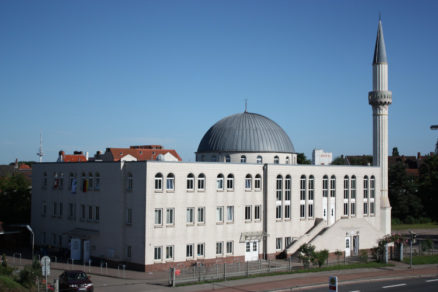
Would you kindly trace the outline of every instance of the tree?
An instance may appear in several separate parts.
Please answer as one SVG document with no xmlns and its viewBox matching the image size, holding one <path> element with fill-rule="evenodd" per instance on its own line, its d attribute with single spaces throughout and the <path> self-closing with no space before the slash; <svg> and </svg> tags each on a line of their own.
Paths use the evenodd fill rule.
<svg viewBox="0 0 438 292">
<path fill-rule="evenodd" d="M 406 165 L 402 162 L 397 162 L 390 167 L 388 175 L 389 185 L 389 197 L 392 208 L 392 216 L 406 223 L 411 223 L 420 217 L 424 216 L 423 205 L 419 196 L 418 195 L 418 186 L 416 178 L 412 176 L 408 176 L 406 172 Z"/>
<path fill-rule="evenodd" d="M 314 252 L 313 259 L 313 263 L 318 264 L 318 267 L 320 267 L 327 261 L 329 253 L 328 250 L 325 249 L 317 252 Z"/>
<path fill-rule="evenodd" d="M 399 156 L 399 152 L 397 147 L 394 147 L 392 150 L 392 156 L 397 157 Z"/>
<path fill-rule="evenodd" d="M 307 159 L 304 153 L 297 153 L 297 163 L 300 164 L 311 164 L 311 161 Z"/>
<path fill-rule="evenodd" d="M 29 181 L 21 174 L 14 174 L 0 178 L 0 221 L 10 224 L 13 223 L 17 223 L 21 224 L 30 223 L 31 194 Z"/>
<path fill-rule="evenodd" d="M 438 155 L 434 155 L 426 157 L 420 167 L 419 172 L 419 189 L 420 197 L 425 208 L 426 214 L 431 218 L 436 221 L 438 221 Z"/>
<path fill-rule="evenodd" d="M 339 156 L 337 157 L 333 160 L 331 164 L 334 165 L 346 165 L 347 163 L 346 158 L 345 160 L 344 156 Z"/>
</svg>

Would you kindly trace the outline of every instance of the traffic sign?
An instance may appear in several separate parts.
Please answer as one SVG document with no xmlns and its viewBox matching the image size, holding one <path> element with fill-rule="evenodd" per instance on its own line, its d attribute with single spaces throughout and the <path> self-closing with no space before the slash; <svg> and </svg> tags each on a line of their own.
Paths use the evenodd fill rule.
<svg viewBox="0 0 438 292">
<path fill-rule="evenodd" d="M 50 262 L 51 262 L 49 257 L 47 256 L 43 256 L 40 261 L 42 269 L 42 275 L 45 276 L 50 276 Z"/>
</svg>

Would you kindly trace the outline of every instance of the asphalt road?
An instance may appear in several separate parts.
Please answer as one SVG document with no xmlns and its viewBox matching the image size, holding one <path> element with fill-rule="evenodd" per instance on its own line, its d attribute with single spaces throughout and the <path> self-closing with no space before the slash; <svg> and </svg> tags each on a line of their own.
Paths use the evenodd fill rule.
<svg viewBox="0 0 438 292">
<path fill-rule="evenodd" d="M 376 291 L 393 292 L 397 291 L 398 292 L 402 291 L 403 292 L 424 292 L 434 292 L 438 291 L 438 278 L 436 277 L 434 278 L 418 278 L 399 280 L 401 279 L 394 280 L 390 280 L 371 282 L 357 283 L 347 284 L 343 284 L 338 287 L 338 292 L 371 292 Z M 305 289 L 306 291 L 319 292 L 328 292 L 328 284 L 327 286 L 315 288 Z M 294 290 L 287 290 L 280 290 L 283 291 L 295 291 Z"/>
</svg>

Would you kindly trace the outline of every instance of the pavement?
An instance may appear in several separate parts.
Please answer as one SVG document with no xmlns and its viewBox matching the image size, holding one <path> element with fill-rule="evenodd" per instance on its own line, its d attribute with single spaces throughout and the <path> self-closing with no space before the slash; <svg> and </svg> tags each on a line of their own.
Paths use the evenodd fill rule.
<svg viewBox="0 0 438 292">
<path fill-rule="evenodd" d="M 420 278 L 423 277 L 438 277 L 438 265 L 417 265 L 410 269 L 409 265 L 399 262 L 390 262 L 395 265 L 391 267 L 357 269 L 304 273 L 299 273 L 265 277 L 249 278 L 213 283 L 184 286 L 173 288 L 167 286 L 168 272 L 141 272 L 128 270 L 124 271 L 121 267 L 117 269 L 69 264 L 52 262 L 51 267 L 51 274 L 49 278 L 49 282 L 53 282 L 64 270 L 75 269 L 79 269 L 83 270 L 89 274 L 94 284 L 96 292 L 105 291 L 119 291 L 121 286 L 125 292 L 132 291 L 231 291 L 261 291 L 304 290 L 310 287 L 318 287 L 328 286 L 328 277 L 337 275 L 340 287 L 344 284 L 357 282 L 378 281 L 393 279 Z M 7 257 L 10 265 L 19 267 L 30 264 L 30 260 L 22 259 L 21 264 L 18 258 Z"/>
</svg>

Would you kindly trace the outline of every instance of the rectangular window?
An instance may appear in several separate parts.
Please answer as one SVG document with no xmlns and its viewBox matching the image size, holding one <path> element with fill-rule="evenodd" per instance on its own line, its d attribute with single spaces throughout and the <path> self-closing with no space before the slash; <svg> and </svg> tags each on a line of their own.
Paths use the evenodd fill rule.
<svg viewBox="0 0 438 292">
<path fill-rule="evenodd" d="M 69 218 L 74 218 L 74 207 L 73 203 L 69 203 Z"/>
<path fill-rule="evenodd" d="M 224 208 L 225 207 L 220 206 L 222 207 L 217 207 L 217 213 L 216 211 L 217 217 L 217 221 L 218 223 L 222 223 L 224 220 L 223 214 Z"/>
<path fill-rule="evenodd" d="M 95 181 L 95 191 L 99 191 L 100 189 L 100 177 L 96 176 Z"/>
<path fill-rule="evenodd" d="M 250 221 L 251 219 L 251 206 L 245 206 L 245 221 Z"/>
<path fill-rule="evenodd" d="M 313 204 L 314 203 L 308 205 L 308 216 L 309 218 L 313 218 Z"/>
<path fill-rule="evenodd" d="M 233 241 L 228 241 L 226 244 L 226 253 L 229 254 L 233 254 Z"/>
<path fill-rule="evenodd" d="M 189 258 L 193 258 L 193 250 L 194 246 L 193 244 L 190 244 L 186 245 L 186 257 Z"/>
<path fill-rule="evenodd" d="M 282 199 L 282 177 L 279 175 L 276 180 L 276 197 L 277 201 L 281 201 Z"/>
<path fill-rule="evenodd" d="M 199 207 L 197 210 L 198 219 L 198 223 L 205 223 L 205 208 L 203 207 Z"/>
<path fill-rule="evenodd" d="M 223 242 L 216 242 L 216 255 L 223 255 Z"/>
<path fill-rule="evenodd" d="M 250 252 L 251 250 L 251 246 L 250 242 L 246 242 L 246 252 Z"/>
<path fill-rule="evenodd" d="M 222 176 L 218 176 L 217 179 L 217 190 L 222 190 L 224 189 L 223 185 L 224 181 L 224 178 Z"/>
<path fill-rule="evenodd" d="M 174 190 L 174 177 L 169 175 L 166 180 L 166 186 L 167 190 L 172 191 Z"/>
<path fill-rule="evenodd" d="M 132 248 L 133 247 L 129 246 L 127 248 L 127 257 L 130 258 L 132 257 Z"/>
<path fill-rule="evenodd" d="M 277 205 L 276 208 L 276 219 L 281 219 L 282 217 L 282 207 L 281 205 Z"/>
<path fill-rule="evenodd" d="M 132 210 L 133 209 L 129 208 L 127 210 L 127 215 L 126 224 L 131 225 L 132 223 Z"/>
<path fill-rule="evenodd" d="M 356 197 L 356 177 L 354 176 L 352 176 L 351 181 L 351 199 L 355 199 Z"/>
<path fill-rule="evenodd" d="M 59 204 L 59 217 L 62 217 L 63 215 L 63 204 L 61 201 Z"/>
<path fill-rule="evenodd" d="M 187 208 L 186 211 L 186 223 L 189 224 L 193 224 L 194 222 L 194 208 Z"/>
<path fill-rule="evenodd" d="M 188 177 L 187 180 L 187 190 L 189 191 L 193 191 L 194 189 L 194 177 Z"/>
<path fill-rule="evenodd" d="M 374 215 L 375 211 L 375 206 L 374 201 L 371 201 L 370 204 L 370 214 L 373 215 Z"/>
<path fill-rule="evenodd" d="M 90 222 L 93 218 L 93 207 L 91 206 L 89 206 L 89 208 L 88 212 L 89 210 L 88 214 L 89 216 L 88 215 L 88 219 Z"/>
<path fill-rule="evenodd" d="M 290 237 L 285 237 L 285 248 L 288 248 L 291 244 L 292 242 L 292 238 Z"/>
<path fill-rule="evenodd" d="M 100 219 L 100 209 L 97 205 L 95 208 L 95 221 L 99 221 Z"/>
<path fill-rule="evenodd" d="M 355 216 L 356 213 L 355 210 L 356 205 L 355 202 L 351 202 L 351 215 L 354 216 Z"/>
<path fill-rule="evenodd" d="M 290 219 L 290 205 L 285 205 L 284 217 L 287 219 Z"/>
<path fill-rule="evenodd" d="M 251 184 L 252 182 L 252 178 L 251 176 L 247 176 L 245 179 L 245 190 L 251 190 L 252 188 Z"/>
<path fill-rule="evenodd" d="M 328 197 L 328 177 L 326 176 L 324 176 L 323 181 L 323 197 Z"/>
<path fill-rule="evenodd" d="M 162 190 L 162 178 L 161 176 L 157 176 L 156 178 L 155 176 L 155 190 Z"/>
<path fill-rule="evenodd" d="M 302 203 L 300 205 L 300 218 L 305 218 L 305 205 L 306 204 Z"/>
<path fill-rule="evenodd" d="M 162 209 L 155 209 L 155 217 L 154 224 L 157 225 L 162 225 Z"/>
<path fill-rule="evenodd" d="M 168 246 L 166 246 L 166 259 L 169 260 L 173 259 L 174 257 L 174 246 L 172 245 Z"/>
<path fill-rule="evenodd" d="M 285 200 L 291 200 L 291 178 L 290 176 L 286 176 L 285 183 Z"/>
<path fill-rule="evenodd" d="M 227 220 L 228 222 L 232 222 L 234 219 L 234 206 L 227 206 Z"/>
<path fill-rule="evenodd" d="M 166 209 L 166 224 L 169 225 L 173 225 L 174 223 L 174 210 L 173 208 L 170 208 Z"/>
<path fill-rule="evenodd" d="M 260 190 L 261 188 L 261 179 L 260 175 L 256 175 L 254 183 L 255 187 L 256 190 Z"/>
<path fill-rule="evenodd" d="M 201 244 L 197 244 L 197 256 L 199 257 L 203 257 L 204 255 L 204 250 L 205 244 L 203 243 L 199 243 Z"/>
<path fill-rule="evenodd" d="M 344 208 L 343 212 L 344 210 L 343 214 L 344 216 L 348 216 L 348 202 L 344 202 Z"/>
<path fill-rule="evenodd" d="M 54 217 L 57 216 L 57 202 L 54 202 L 53 205 L 53 212 L 52 216 Z"/>
<path fill-rule="evenodd" d="M 45 201 L 43 201 L 41 205 L 41 214 L 44 218 L 46 216 L 47 212 L 47 205 Z"/>
<path fill-rule="evenodd" d="M 282 238 L 280 237 L 281 238 L 276 238 L 276 250 L 281 250 L 282 248 Z"/>
<path fill-rule="evenodd" d="M 258 205 L 254 207 L 254 219 L 256 220 L 260 220 L 261 218 L 261 207 L 262 206 Z"/>
<path fill-rule="evenodd" d="M 205 178 L 203 176 L 199 176 L 198 179 L 198 189 L 199 191 L 203 191 L 205 188 Z"/>
<path fill-rule="evenodd" d="M 363 206 L 364 210 L 364 214 L 367 215 L 368 213 L 368 203 L 366 202 L 365 201 L 363 205 L 365 206 Z"/>
<path fill-rule="evenodd" d="M 162 256 L 162 248 L 161 246 L 159 247 L 154 247 L 154 260 L 159 261 L 157 260 L 161 260 Z"/>
</svg>

